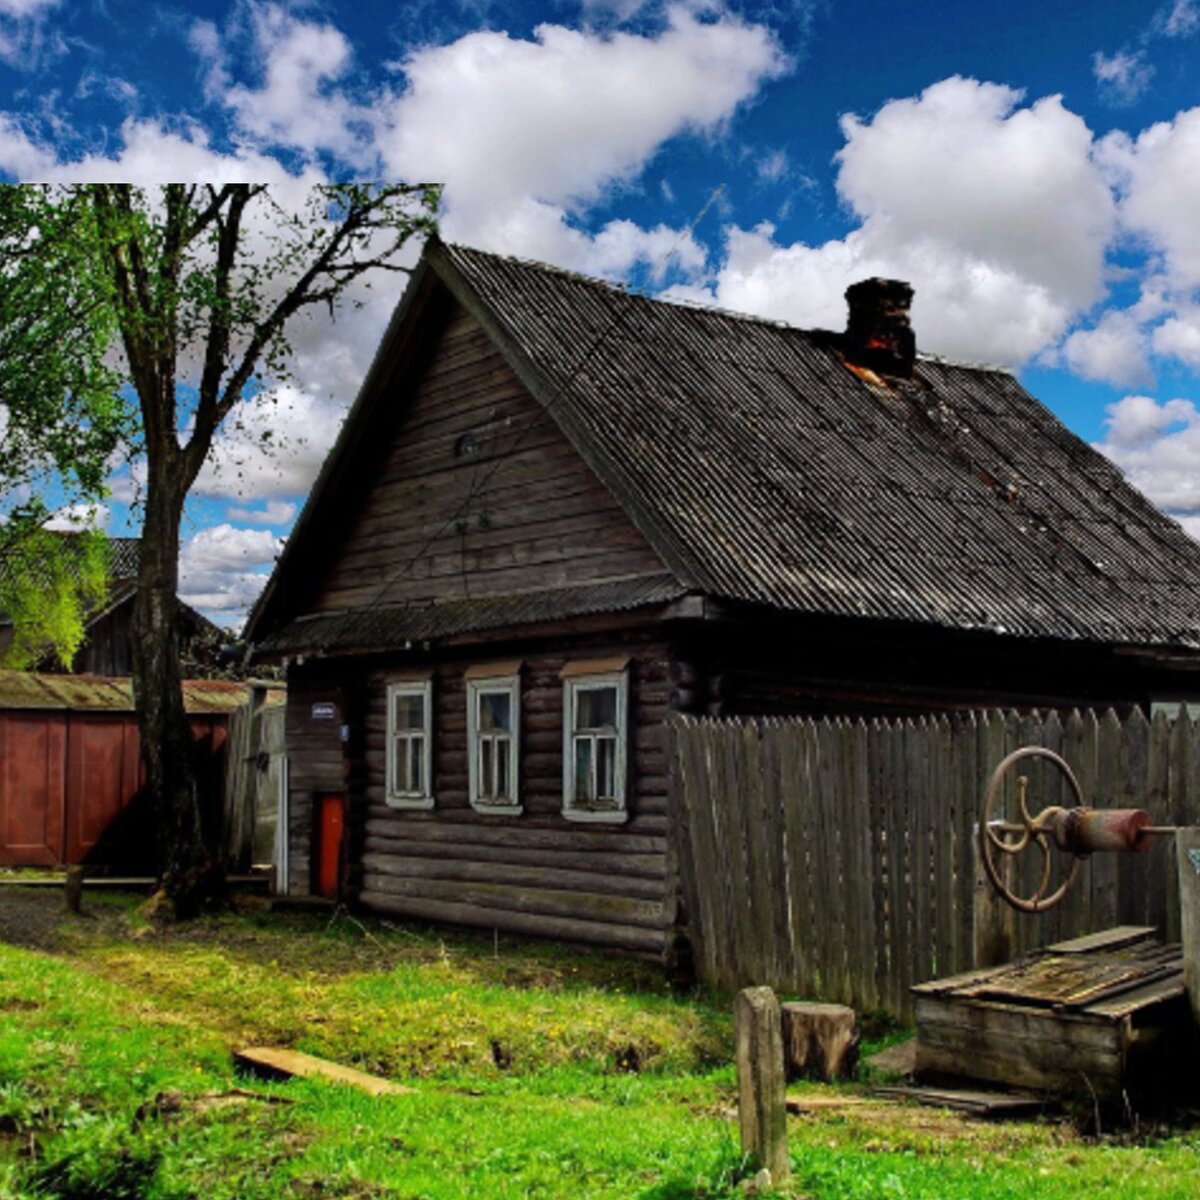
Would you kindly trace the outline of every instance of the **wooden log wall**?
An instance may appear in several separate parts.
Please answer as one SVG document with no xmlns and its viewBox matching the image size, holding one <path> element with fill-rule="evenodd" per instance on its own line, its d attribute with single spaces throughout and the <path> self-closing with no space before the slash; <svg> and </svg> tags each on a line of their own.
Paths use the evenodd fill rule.
<svg viewBox="0 0 1200 1200">
<path fill-rule="evenodd" d="M 614 824 L 575 823 L 562 816 L 562 669 L 569 656 L 564 651 L 531 653 L 522 657 L 519 790 L 522 813 L 513 816 L 481 814 L 469 807 L 464 669 L 487 664 L 487 657 L 431 666 L 436 724 L 433 748 L 434 810 L 418 811 L 389 807 L 385 802 L 386 686 L 402 673 L 386 668 L 373 669 L 367 682 L 360 902 L 374 911 L 616 948 L 660 958 L 669 950 L 676 918 L 673 864 L 668 851 L 667 782 L 664 726 L 671 694 L 665 645 L 605 642 L 603 655 L 628 654 L 630 734 L 627 822 Z M 586 659 L 590 654 L 575 644 L 569 657 Z"/>
<path fill-rule="evenodd" d="M 973 836 L 986 781 L 997 763 L 1019 745 L 1041 745 L 1057 751 L 1073 767 L 1089 807 L 1145 807 L 1156 824 L 1200 824 L 1200 720 L 1135 711 L 1123 720 L 1113 712 L 1033 715 L 993 712 L 895 721 L 778 719 L 709 721 L 676 715 L 669 723 L 672 817 L 677 827 L 682 892 L 698 975 L 727 989 L 753 984 L 912 1018 L 911 985 L 972 967 L 976 874 Z M 1168 940 L 1179 940 L 1180 914 L 1171 838 L 1160 838 L 1139 855 L 1098 854 L 1085 862 L 1079 884 L 1061 907 L 1040 915 L 1013 914 L 1013 954 L 1122 923 L 1156 925 Z M 1031 809 L 1072 802 L 1054 768 L 1033 761 L 1026 765 Z M 1034 893 L 1040 862 L 1035 852 L 1019 859 L 1014 884 L 1025 896 Z"/>
</svg>

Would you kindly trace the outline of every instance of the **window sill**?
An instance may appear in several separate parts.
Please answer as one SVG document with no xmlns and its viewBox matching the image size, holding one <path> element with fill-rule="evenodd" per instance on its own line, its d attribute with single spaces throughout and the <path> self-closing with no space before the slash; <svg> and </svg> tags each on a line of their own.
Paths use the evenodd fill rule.
<svg viewBox="0 0 1200 1200">
<path fill-rule="evenodd" d="M 475 801 L 471 801 L 471 808 L 482 815 L 519 816 L 523 811 L 523 806 L 519 804 L 491 804 Z"/>
<path fill-rule="evenodd" d="M 618 824 L 625 823 L 630 815 L 627 809 L 600 809 L 564 808 L 562 815 L 569 820 L 584 823 L 599 823 Z"/>
<path fill-rule="evenodd" d="M 412 810 L 432 810 L 436 804 L 434 796 L 416 797 L 411 797 L 390 795 L 384 798 L 386 805 L 390 808 Z"/>
</svg>

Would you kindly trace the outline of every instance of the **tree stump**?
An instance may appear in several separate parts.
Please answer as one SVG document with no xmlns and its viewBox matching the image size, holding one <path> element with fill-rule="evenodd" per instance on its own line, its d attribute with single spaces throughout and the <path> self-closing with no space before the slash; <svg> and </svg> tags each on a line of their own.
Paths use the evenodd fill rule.
<svg viewBox="0 0 1200 1200">
<path fill-rule="evenodd" d="M 766 1168 L 775 1186 L 789 1178 L 790 1164 L 787 1147 L 785 1087 L 779 1003 L 769 987 L 752 987 L 741 990 L 735 998 L 734 1015 L 740 1127 L 742 1150 L 757 1167 Z"/>
<path fill-rule="evenodd" d="M 782 1031 L 785 1066 L 788 1080 L 803 1078 L 828 1082 L 852 1078 L 857 1066 L 860 1035 L 854 1010 L 843 1005 L 799 1002 L 788 1002 L 781 1006 Z"/>
</svg>

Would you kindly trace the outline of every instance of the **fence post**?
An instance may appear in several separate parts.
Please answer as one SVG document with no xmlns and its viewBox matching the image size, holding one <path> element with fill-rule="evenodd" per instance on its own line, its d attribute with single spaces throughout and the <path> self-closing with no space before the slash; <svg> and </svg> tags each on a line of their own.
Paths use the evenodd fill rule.
<svg viewBox="0 0 1200 1200">
<path fill-rule="evenodd" d="M 1175 836 L 1178 872 L 1182 946 L 1186 989 L 1194 1013 L 1200 1021 L 1200 827 L 1178 828 Z"/>
<path fill-rule="evenodd" d="M 65 882 L 65 907 L 68 912 L 78 914 L 81 910 L 84 875 L 84 868 L 80 865 L 72 865 L 67 867 Z"/>
<path fill-rule="evenodd" d="M 740 1128 L 742 1150 L 756 1165 L 769 1171 L 774 1186 L 790 1177 L 790 1163 L 787 1146 L 784 1062 L 780 1005 L 774 993 L 769 987 L 753 987 L 740 990 L 735 998 L 734 1013 Z"/>
<path fill-rule="evenodd" d="M 1015 910 L 996 892 L 983 866 L 978 824 L 973 839 L 975 881 L 973 899 L 973 966 L 978 969 L 1002 965 L 1011 961 L 1015 940 Z M 1011 886 L 1012 872 L 1012 856 L 1001 853 L 999 868 L 1005 883 Z"/>
</svg>

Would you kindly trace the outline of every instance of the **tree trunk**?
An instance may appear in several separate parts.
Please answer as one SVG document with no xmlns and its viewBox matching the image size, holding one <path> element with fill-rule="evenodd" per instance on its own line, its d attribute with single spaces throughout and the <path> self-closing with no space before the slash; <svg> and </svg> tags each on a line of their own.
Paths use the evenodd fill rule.
<svg viewBox="0 0 1200 1200">
<path fill-rule="evenodd" d="M 142 754 L 156 828 L 159 857 L 159 885 L 179 917 L 193 916 L 206 901 L 218 899 L 224 887 L 217 857 L 206 836 L 198 792 L 190 727 L 183 703 L 177 611 L 179 528 L 185 489 L 170 464 L 156 472 L 151 464 L 140 550 L 139 586 L 134 605 L 132 649 L 133 683 Z"/>
</svg>

